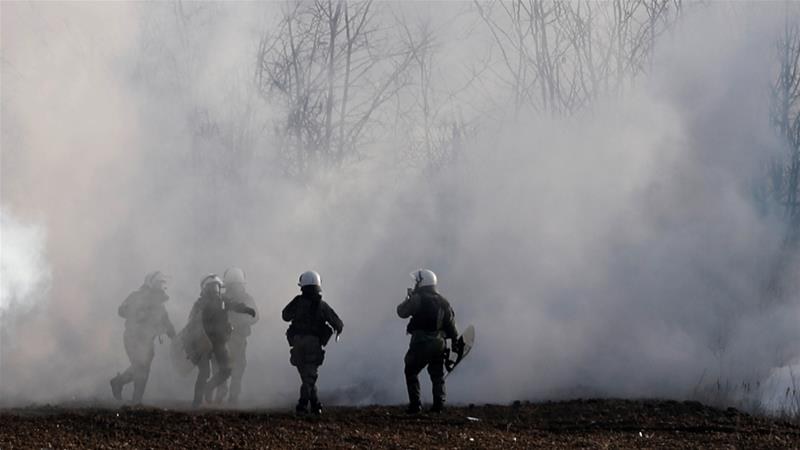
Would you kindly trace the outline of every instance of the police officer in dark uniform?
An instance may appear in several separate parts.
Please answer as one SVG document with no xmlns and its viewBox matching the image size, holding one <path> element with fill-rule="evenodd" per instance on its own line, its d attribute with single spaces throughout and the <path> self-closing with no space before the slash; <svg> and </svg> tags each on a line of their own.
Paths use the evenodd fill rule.
<svg viewBox="0 0 800 450">
<path fill-rule="evenodd" d="M 228 342 L 228 348 L 232 372 L 230 379 L 230 390 L 225 382 L 218 386 L 215 401 L 219 404 L 229 392 L 229 404 L 237 404 L 241 389 L 243 376 L 247 363 L 246 354 L 247 340 L 251 333 L 251 328 L 258 320 L 258 310 L 255 301 L 246 289 L 245 273 L 242 269 L 234 267 L 225 271 L 223 280 L 225 288 L 223 299 L 230 303 L 240 303 L 257 311 L 255 316 L 233 312 L 228 316 L 233 329 Z M 212 368 L 216 374 L 219 368 L 212 359 Z"/>
<path fill-rule="evenodd" d="M 113 396 L 118 400 L 122 400 L 122 391 L 124 386 L 130 382 L 134 383 L 133 404 L 140 404 L 146 387 L 154 354 L 154 339 L 164 334 L 171 338 L 175 337 L 175 329 L 168 316 L 165 305 L 169 298 L 166 292 L 166 277 L 159 270 L 146 274 L 144 283 L 139 289 L 130 294 L 118 309 L 119 315 L 125 319 L 124 344 L 126 352 L 130 361 L 130 365 L 122 374 L 118 374 L 110 382 Z"/>
<path fill-rule="evenodd" d="M 290 354 L 290 363 L 297 368 L 301 378 L 302 384 L 300 391 L 300 398 L 296 408 L 297 414 L 304 414 L 310 412 L 317 415 L 322 413 L 322 405 L 319 401 L 317 394 L 316 382 L 318 377 L 318 368 L 323 363 L 325 352 L 323 348 L 328 342 L 335 330 L 337 336 L 342 333 L 343 323 L 336 313 L 321 297 L 321 286 L 319 273 L 309 270 L 301 275 L 298 284 L 301 288 L 301 295 L 296 296 L 282 311 L 283 321 L 292 322 L 286 334 L 291 347 Z"/>
<path fill-rule="evenodd" d="M 191 355 L 192 360 L 198 367 L 198 375 L 195 385 L 193 407 L 199 407 L 202 403 L 204 395 L 207 402 L 212 402 L 214 390 L 231 376 L 232 369 L 227 345 L 232 329 L 228 316 L 229 311 L 244 313 L 255 317 L 255 310 L 243 304 L 234 302 L 226 302 L 221 295 L 221 291 L 223 284 L 222 280 L 215 274 L 208 274 L 201 282 L 201 297 L 196 301 L 190 314 L 190 322 L 199 321 L 202 326 L 202 330 L 210 343 L 210 350 L 201 350 Z M 220 369 L 209 379 L 212 357 Z M 195 348 L 203 348 L 201 345 Z"/>
<path fill-rule="evenodd" d="M 414 289 L 409 289 L 407 297 L 397 308 L 398 316 L 403 319 L 410 318 L 406 331 L 411 335 L 410 346 L 405 356 L 405 375 L 409 399 L 408 413 L 414 414 L 421 411 L 419 374 L 426 366 L 432 382 L 433 400 L 432 412 L 439 412 L 443 411 L 446 396 L 444 374 L 446 344 L 445 339 L 451 339 L 454 343 L 458 337 L 453 311 L 448 301 L 437 292 L 437 278 L 434 272 L 426 269 L 420 269 L 411 274 L 415 281 Z"/>
</svg>

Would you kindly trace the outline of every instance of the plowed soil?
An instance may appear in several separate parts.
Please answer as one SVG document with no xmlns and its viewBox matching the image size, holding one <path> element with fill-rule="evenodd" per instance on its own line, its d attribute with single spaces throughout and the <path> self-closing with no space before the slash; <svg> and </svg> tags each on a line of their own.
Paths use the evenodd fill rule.
<svg viewBox="0 0 800 450">
<path fill-rule="evenodd" d="M 708 407 L 696 402 L 615 400 L 573 400 L 558 402 L 453 407 L 441 414 L 425 413 L 409 417 L 401 407 L 328 408 L 321 417 L 297 417 L 286 411 L 174 410 L 123 407 L 119 409 L 50 407 L 35 407 L 0 410 L 0 449 L 30 448 L 365 448 L 621 448 L 641 447 L 650 448 L 800 448 L 800 426 L 784 421 L 749 415 L 734 409 L 725 410 Z"/>
</svg>

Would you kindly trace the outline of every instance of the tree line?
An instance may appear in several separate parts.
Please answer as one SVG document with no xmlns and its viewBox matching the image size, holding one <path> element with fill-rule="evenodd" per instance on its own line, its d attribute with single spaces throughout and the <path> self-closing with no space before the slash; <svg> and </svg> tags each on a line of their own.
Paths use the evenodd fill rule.
<svg viewBox="0 0 800 450">
<path fill-rule="evenodd" d="M 268 142 L 270 149 L 267 163 L 290 179 L 305 181 L 321 170 L 334 170 L 371 157 L 375 147 L 395 151 L 399 162 L 423 169 L 436 170 L 457 160 L 464 145 L 480 132 L 535 114 L 560 118 L 591 109 L 599 98 L 621 97 L 654 67 L 660 40 L 685 17 L 706 4 L 676 0 L 613 0 L 601 3 L 590 0 L 490 0 L 456 4 L 448 12 L 464 29 L 455 33 L 427 15 L 414 15 L 396 4 L 363 0 L 305 0 L 272 4 L 272 20 L 256 33 L 243 79 L 234 97 L 237 106 L 224 115 L 197 104 L 187 118 L 199 151 L 225 156 L 215 161 L 233 172 L 247 166 Z M 787 244 L 800 239 L 800 24 L 798 11 L 787 2 L 783 28 L 774 31 L 773 80 L 768 90 L 771 122 L 782 148 L 765 156 L 764 174 L 755 187 L 756 198 L 768 211 L 779 211 L 787 225 Z M 193 45 L 220 9 L 220 5 L 178 2 L 170 5 L 175 22 L 179 37 L 175 48 L 167 48 L 155 39 L 146 42 L 142 54 L 162 51 L 161 58 L 174 64 L 174 84 L 180 85 L 202 61 Z M 447 39 L 481 35 L 480 43 L 455 65 L 448 57 Z M 146 67 L 159 77 L 166 70 L 161 60 Z"/>
</svg>

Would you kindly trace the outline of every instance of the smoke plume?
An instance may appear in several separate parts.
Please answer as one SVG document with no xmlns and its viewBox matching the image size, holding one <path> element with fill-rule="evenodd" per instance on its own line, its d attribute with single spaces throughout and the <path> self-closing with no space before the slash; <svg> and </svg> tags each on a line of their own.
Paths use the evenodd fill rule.
<svg viewBox="0 0 800 450">
<path fill-rule="evenodd" d="M 619 95 L 603 95 L 591 107 L 568 117 L 524 112 L 514 117 L 500 89 L 481 85 L 473 96 L 499 112 L 461 145 L 453 161 L 417 171 L 384 135 L 364 145 L 362 158 L 339 167 L 321 168 L 305 180 L 282 174 L 271 125 L 282 112 L 252 88 L 253 66 L 262 31 L 272 25 L 277 4 L 13 3 L 2 3 L 2 345 L 0 349 L 0 403 L 111 400 L 107 379 L 127 367 L 117 307 L 152 269 L 170 274 L 168 310 L 178 329 L 184 325 L 204 274 L 242 266 L 261 314 L 249 342 L 243 397 L 247 406 L 279 407 L 295 401 L 300 378 L 290 365 L 280 310 L 297 293 L 296 277 L 309 268 L 321 272 L 324 296 L 346 323 L 341 342 L 329 345 L 319 384 L 323 397 L 345 404 L 404 402 L 403 356 L 407 346 L 404 323 L 394 314 L 415 269 L 426 266 L 439 274 L 441 292 L 452 302 L 460 328 L 474 323 L 478 340 L 471 356 L 448 381 L 448 399 L 455 403 L 492 402 L 585 395 L 686 398 L 711 379 L 762 380 L 772 369 L 794 362 L 798 341 L 796 300 L 768 302 L 764 286 L 782 253 L 784 230 L 780 218 L 760 207 L 752 188 L 769 156 L 781 150 L 768 115 L 774 32 L 783 22 L 783 6 L 760 3 L 761 13 L 738 14 L 721 5 L 695 10 L 661 38 L 651 70 Z M 443 63 L 439 83 L 460 82 L 472 56 L 488 54 L 490 36 L 460 5 L 432 7 L 429 20 L 443 31 L 437 38 Z M 158 344 L 145 402 L 173 404 L 190 400 L 194 376 L 180 378 L 168 363 L 168 346 Z"/>
</svg>

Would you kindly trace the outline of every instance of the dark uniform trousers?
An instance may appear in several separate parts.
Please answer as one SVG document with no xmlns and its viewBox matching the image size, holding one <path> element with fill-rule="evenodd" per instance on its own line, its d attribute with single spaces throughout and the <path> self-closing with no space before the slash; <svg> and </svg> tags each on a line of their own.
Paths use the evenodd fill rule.
<svg viewBox="0 0 800 450">
<path fill-rule="evenodd" d="M 325 353 L 318 337 L 313 335 L 301 335 L 292 336 L 292 344 L 290 352 L 290 363 L 296 367 L 300 375 L 302 383 L 300 391 L 300 405 L 306 405 L 309 401 L 313 405 L 319 403 L 316 384 L 319 366 L 323 363 Z"/>
<path fill-rule="evenodd" d="M 194 405 L 201 405 L 204 394 L 213 392 L 217 387 L 226 382 L 232 373 L 229 354 L 225 340 L 219 339 L 210 339 L 212 346 L 211 353 L 207 353 L 199 357 L 197 364 L 199 370 L 194 392 Z M 211 372 L 211 363 L 213 357 L 214 362 L 219 368 L 211 379 L 209 379 Z M 206 398 L 210 401 L 212 399 Z"/>
<path fill-rule="evenodd" d="M 215 400 L 219 404 L 224 398 L 230 392 L 229 402 L 233 403 L 237 403 L 241 390 L 243 376 L 247 363 L 246 356 L 247 338 L 239 335 L 234 332 L 231 336 L 227 344 L 229 359 L 231 370 L 230 383 L 230 387 L 225 383 L 218 385 Z M 216 360 L 212 360 L 212 371 L 216 374 L 219 370 L 219 365 Z"/>
<path fill-rule="evenodd" d="M 142 399 L 149 376 L 151 366 L 154 356 L 154 344 L 152 336 L 143 335 L 133 330 L 126 329 L 123 336 L 123 340 L 126 353 L 131 363 L 130 367 L 122 373 L 119 377 L 123 385 L 133 381 L 134 386 L 133 403 L 141 403 Z"/>
<path fill-rule="evenodd" d="M 446 395 L 444 376 L 444 358 L 446 346 L 445 341 L 438 333 L 425 333 L 422 337 L 416 339 L 412 338 L 412 342 L 405 356 L 405 375 L 410 404 L 420 405 L 420 385 L 418 377 L 419 373 L 426 367 L 431 379 L 434 403 L 443 405 Z"/>
</svg>

